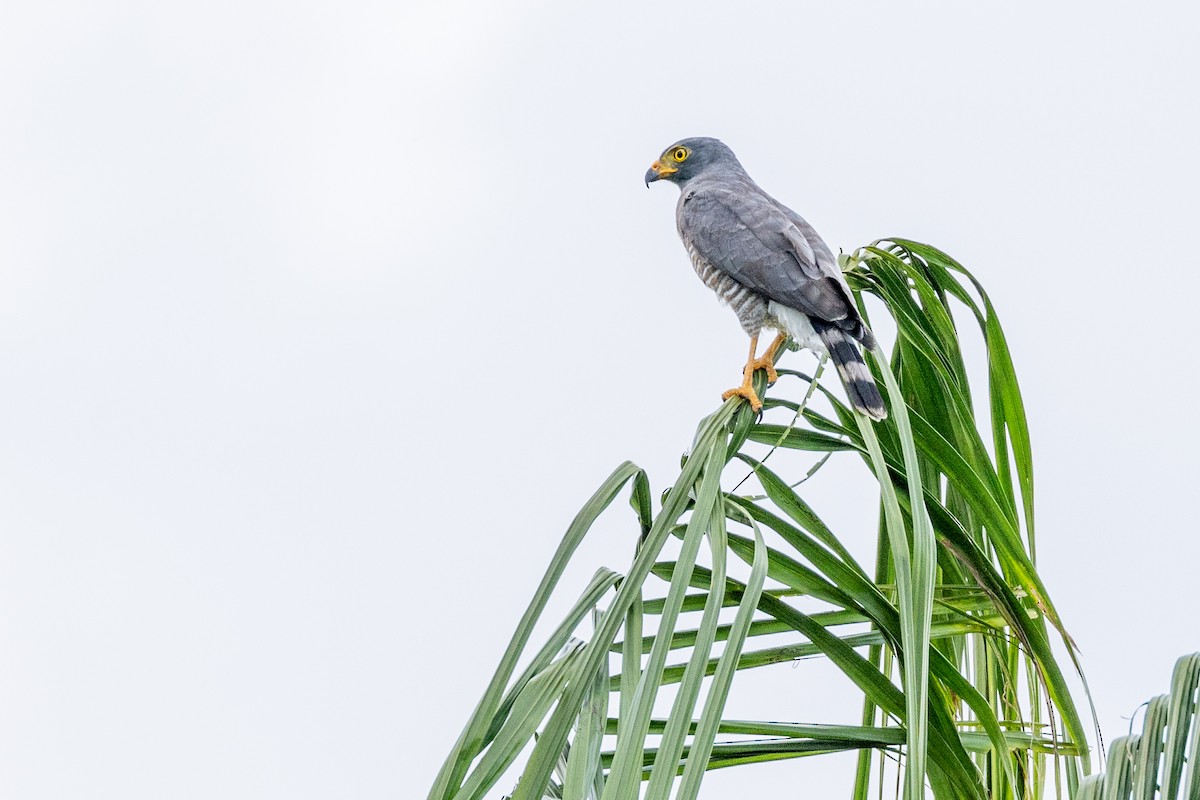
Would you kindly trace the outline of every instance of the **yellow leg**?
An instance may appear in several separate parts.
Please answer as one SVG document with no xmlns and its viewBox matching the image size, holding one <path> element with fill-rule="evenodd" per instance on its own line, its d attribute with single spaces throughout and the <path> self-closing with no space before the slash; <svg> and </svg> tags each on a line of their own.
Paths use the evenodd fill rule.
<svg viewBox="0 0 1200 800">
<path fill-rule="evenodd" d="M 768 376 L 768 384 L 774 384 L 779 378 L 774 366 L 775 358 L 776 353 L 786 340 L 786 334 L 779 333 L 775 338 L 761 357 L 755 358 L 753 352 L 751 354 L 751 359 L 747 366 L 753 366 L 752 375 L 753 370 L 762 369 L 766 369 Z"/>
<path fill-rule="evenodd" d="M 728 399 L 734 396 L 741 396 L 750 402 L 752 408 L 756 413 L 762 409 L 762 403 L 754 389 L 752 384 L 754 372 L 759 369 L 766 369 L 768 377 L 768 383 L 774 383 L 778 378 L 774 365 L 774 358 L 775 354 L 786 339 L 783 334 L 779 334 L 769 347 L 762 357 L 757 357 L 758 334 L 751 336 L 748 359 L 743 371 L 743 381 L 740 386 L 729 390 L 723 393 L 722 399 Z"/>
</svg>

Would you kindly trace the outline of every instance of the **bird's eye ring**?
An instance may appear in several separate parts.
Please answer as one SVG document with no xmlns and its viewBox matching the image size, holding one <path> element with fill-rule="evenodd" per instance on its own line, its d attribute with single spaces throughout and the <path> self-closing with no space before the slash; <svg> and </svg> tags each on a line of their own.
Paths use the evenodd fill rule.
<svg viewBox="0 0 1200 800">
<path fill-rule="evenodd" d="M 683 162 L 689 155 L 687 148 L 679 147 L 674 150 L 671 157 L 677 162 Z"/>
</svg>

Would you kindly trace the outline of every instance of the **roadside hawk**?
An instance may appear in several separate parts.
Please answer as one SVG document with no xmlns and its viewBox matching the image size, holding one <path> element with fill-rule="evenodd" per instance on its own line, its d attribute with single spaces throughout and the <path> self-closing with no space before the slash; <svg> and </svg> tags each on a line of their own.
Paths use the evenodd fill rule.
<svg viewBox="0 0 1200 800">
<path fill-rule="evenodd" d="M 834 255 L 812 227 L 803 218 L 767 194 L 750 178 L 730 148 L 716 138 L 686 138 L 668 147 L 645 174 L 646 184 L 663 179 L 677 184 L 681 191 L 676 212 L 677 230 L 700 279 L 734 310 L 744 331 L 750 336 L 750 350 L 741 385 L 724 393 L 723 397 L 743 396 L 756 412 L 763 406 L 751 383 L 755 370 L 766 369 L 770 383 L 778 379 L 774 367 L 775 354 L 789 336 L 796 344 L 830 356 L 854 407 L 874 420 L 888 416 L 881 396 L 857 346 L 876 349 L 876 340 L 861 318 Z M 762 357 L 756 356 L 759 333 L 766 327 L 779 333 Z"/>
</svg>

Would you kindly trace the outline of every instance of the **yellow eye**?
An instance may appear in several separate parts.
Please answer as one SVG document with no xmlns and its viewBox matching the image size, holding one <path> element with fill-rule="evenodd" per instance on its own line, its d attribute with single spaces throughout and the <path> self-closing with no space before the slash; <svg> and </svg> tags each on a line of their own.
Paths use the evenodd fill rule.
<svg viewBox="0 0 1200 800">
<path fill-rule="evenodd" d="M 689 153 L 688 149 L 684 147 L 678 147 L 671 154 L 672 159 L 677 162 L 683 162 L 688 157 Z"/>
</svg>

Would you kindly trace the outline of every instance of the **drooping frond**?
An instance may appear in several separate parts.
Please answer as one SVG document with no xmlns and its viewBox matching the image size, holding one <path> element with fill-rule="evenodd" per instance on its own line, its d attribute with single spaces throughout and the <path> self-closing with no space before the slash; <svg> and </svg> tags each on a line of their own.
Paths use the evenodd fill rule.
<svg viewBox="0 0 1200 800">
<path fill-rule="evenodd" d="M 613 800 L 695 798 L 707 770 L 853 750 L 860 752 L 852 796 L 865 800 L 887 771 L 901 769 L 903 797 L 974 798 L 1041 798 L 1052 775 L 1057 795 L 1071 794 L 1088 769 L 1086 729 L 1066 677 L 1076 671 L 1073 645 L 1036 567 L 1032 454 L 1021 394 L 1001 324 L 983 288 L 960 264 L 934 248 L 899 239 L 871 245 L 842 260 L 848 280 L 877 334 L 896 331 L 890 352 L 867 356 L 890 413 L 879 423 L 858 414 L 824 383 L 820 364 L 812 376 L 784 368 L 759 420 L 742 399 L 731 399 L 700 423 L 690 454 L 656 509 L 647 474 L 626 462 L 593 495 L 570 527 L 479 704 L 436 778 L 429 800 L 476 800 L 516 774 L 515 799 Z M 857 725 L 726 719 L 725 702 L 733 683 L 749 669 L 811 657 L 827 658 L 862 694 L 861 716 Z M 574 552 L 596 518 L 627 488 L 634 514 L 629 538 L 634 557 L 621 573 L 601 568 L 545 644 L 527 655 L 531 633 Z M 833 459 L 858 459 L 873 477 L 861 500 L 880 509 L 876 563 L 864 567 L 822 518 L 802 482 Z M 1069 661 L 1062 664 L 1050 642 L 1063 640 Z M 963 352 L 981 352 L 983 363 L 969 364 Z M 976 400 L 971 375 L 986 385 Z M 764 372 L 758 372 L 756 390 L 764 397 Z M 669 715 L 653 715 L 669 699 Z"/>
</svg>

